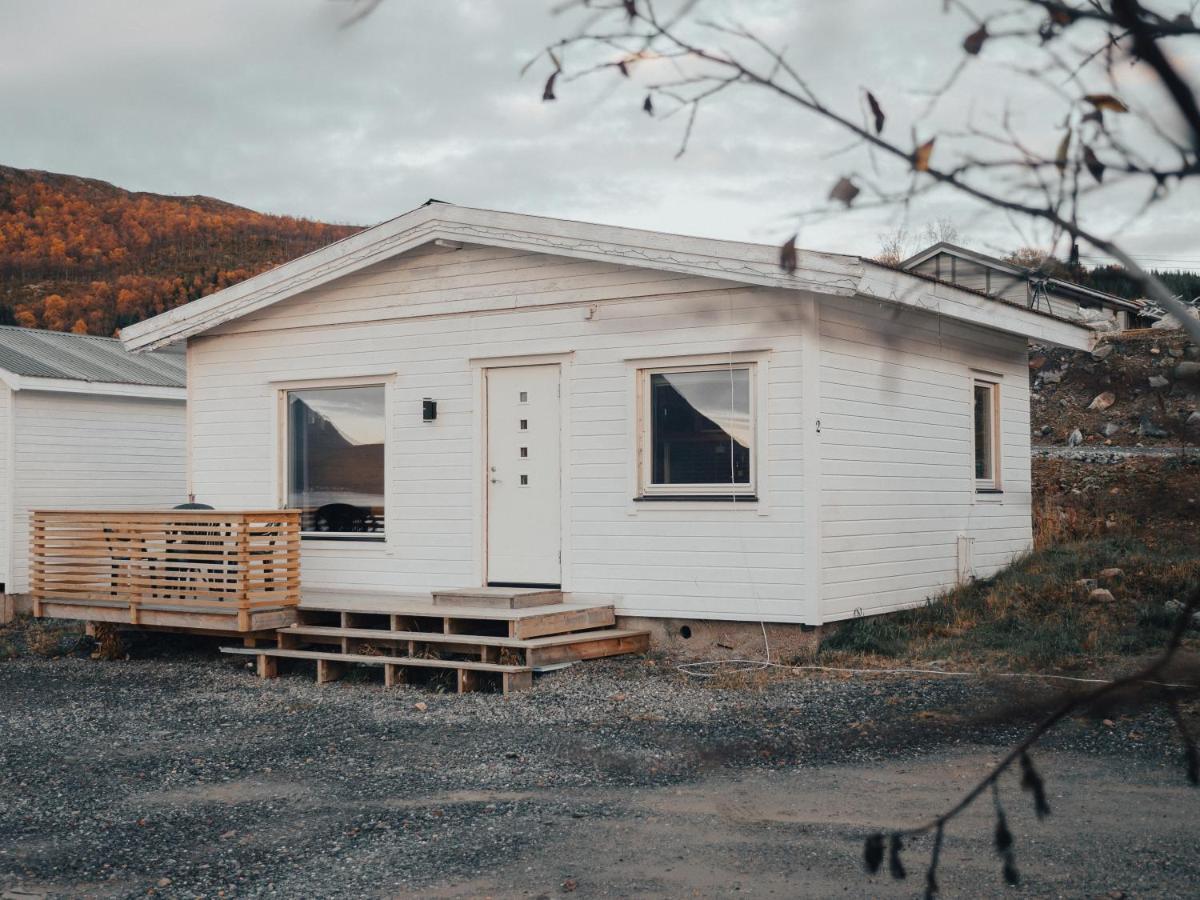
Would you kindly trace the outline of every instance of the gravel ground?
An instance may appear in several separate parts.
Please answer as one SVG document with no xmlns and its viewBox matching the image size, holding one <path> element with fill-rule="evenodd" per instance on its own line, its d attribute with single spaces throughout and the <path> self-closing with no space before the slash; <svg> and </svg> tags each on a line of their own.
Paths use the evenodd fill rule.
<svg viewBox="0 0 1200 900">
<path fill-rule="evenodd" d="M 509 696 L 435 694 L 412 687 L 387 692 L 363 678 L 318 687 L 303 668 L 271 682 L 252 678 L 242 661 L 189 652 L 124 662 L 18 658 L 0 665 L 0 895 L 129 897 L 612 896 L 920 896 L 927 845 L 913 845 L 907 882 L 867 878 L 858 866 L 860 838 L 868 830 L 914 822 L 948 805 L 1019 734 L 1041 695 L 1009 682 L 871 676 L 851 680 L 795 674 L 765 683 L 719 688 L 683 677 L 665 660 L 635 658 L 591 662 L 541 678 L 530 692 Z M 1045 823 L 1036 823 L 1015 783 L 1005 789 L 1024 879 L 1020 893 L 1036 896 L 1194 896 L 1200 869 L 1194 849 L 1195 794 L 1184 784 L 1168 721 L 1154 716 L 1068 722 L 1038 756 L 1057 810 Z M 961 822 L 947 839 L 941 880 L 945 897 L 1003 895 L 985 807 Z"/>
<path fill-rule="evenodd" d="M 1164 459 L 1181 456 L 1180 446 L 1169 447 L 1163 446 L 1110 446 L 1098 447 L 1080 446 L 1074 447 L 1034 445 L 1032 449 L 1033 459 L 1045 458 L 1062 459 L 1105 464 L 1116 463 L 1133 458 L 1149 458 Z M 1192 446 L 1183 451 L 1186 455 L 1194 458 L 1200 455 L 1200 451 Z"/>
</svg>

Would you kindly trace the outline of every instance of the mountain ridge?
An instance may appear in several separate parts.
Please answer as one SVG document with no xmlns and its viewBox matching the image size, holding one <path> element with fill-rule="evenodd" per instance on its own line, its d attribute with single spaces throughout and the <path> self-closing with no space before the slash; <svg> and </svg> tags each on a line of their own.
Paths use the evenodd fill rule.
<svg viewBox="0 0 1200 900">
<path fill-rule="evenodd" d="M 130 324 L 202 297 L 361 230 L 358 226 L 332 224 L 297 217 L 266 214 L 206 195 L 179 196 L 128 190 L 96 178 L 0 165 L 0 323 L 109 336 Z"/>
</svg>

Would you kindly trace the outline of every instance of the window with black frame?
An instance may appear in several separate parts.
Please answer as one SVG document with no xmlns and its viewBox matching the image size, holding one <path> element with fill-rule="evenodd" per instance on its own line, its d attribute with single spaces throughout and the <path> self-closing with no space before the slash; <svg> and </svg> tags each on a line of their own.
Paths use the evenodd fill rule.
<svg viewBox="0 0 1200 900">
<path fill-rule="evenodd" d="M 647 371 L 646 375 L 647 457 L 643 464 L 643 493 L 647 495 L 746 494 L 754 492 L 753 451 L 752 366 L 736 365 L 683 370 Z"/>
<path fill-rule="evenodd" d="M 302 510 L 302 534 L 337 539 L 382 540 L 385 526 L 385 386 L 373 385 L 310 388 L 287 391 L 287 507 Z"/>
</svg>

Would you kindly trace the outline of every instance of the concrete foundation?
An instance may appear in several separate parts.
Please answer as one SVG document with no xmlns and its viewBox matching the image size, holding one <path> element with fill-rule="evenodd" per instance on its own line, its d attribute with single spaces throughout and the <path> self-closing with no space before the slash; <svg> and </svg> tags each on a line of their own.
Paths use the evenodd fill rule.
<svg viewBox="0 0 1200 900">
<path fill-rule="evenodd" d="M 765 659 L 763 626 L 756 622 L 741 622 L 712 620 L 651 618 L 630 616 L 618 616 L 617 627 L 650 631 L 651 649 L 693 659 Z M 766 623 L 765 628 L 771 659 L 786 662 L 804 661 L 814 657 L 821 638 L 821 628 L 800 625 Z"/>
<path fill-rule="evenodd" d="M 29 594 L 1 594 L 0 599 L 0 625 L 9 623 L 19 614 L 31 614 L 33 607 L 32 599 Z"/>
</svg>

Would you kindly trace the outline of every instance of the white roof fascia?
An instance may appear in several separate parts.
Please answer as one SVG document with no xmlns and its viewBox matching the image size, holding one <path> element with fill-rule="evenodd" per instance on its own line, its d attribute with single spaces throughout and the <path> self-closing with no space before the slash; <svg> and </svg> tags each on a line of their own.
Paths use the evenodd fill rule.
<svg viewBox="0 0 1200 900">
<path fill-rule="evenodd" d="M 14 391 L 38 391 L 105 396 L 169 400 L 182 402 L 186 401 L 186 388 L 162 386 L 101 382 L 91 382 L 79 380 L 19 376 L 7 371 L 0 370 L 0 379 Z"/>
</svg>

